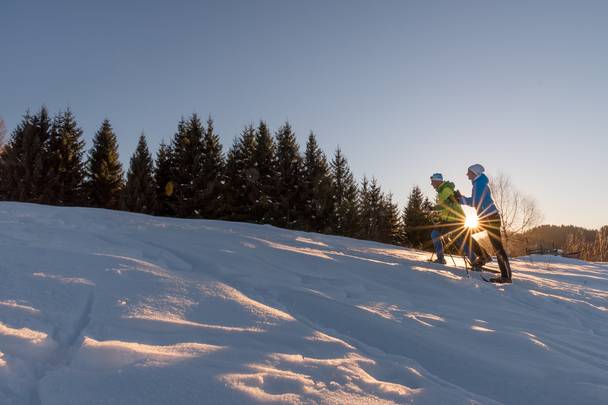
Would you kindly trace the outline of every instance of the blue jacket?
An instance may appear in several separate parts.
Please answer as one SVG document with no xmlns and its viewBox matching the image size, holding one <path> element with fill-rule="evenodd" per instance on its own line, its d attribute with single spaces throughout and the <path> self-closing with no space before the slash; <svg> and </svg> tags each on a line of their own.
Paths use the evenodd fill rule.
<svg viewBox="0 0 608 405">
<path fill-rule="evenodd" d="M 462 197 L 460 203 L 476 208 L 478 217 L 482 218 L 498 212 L 497 208 L 492 198 L 489 186 L 489 179 L 485 174 L 481 174 L 476 179 L 472 181 L 473 187 L 471 197 Z"/>
</svg>

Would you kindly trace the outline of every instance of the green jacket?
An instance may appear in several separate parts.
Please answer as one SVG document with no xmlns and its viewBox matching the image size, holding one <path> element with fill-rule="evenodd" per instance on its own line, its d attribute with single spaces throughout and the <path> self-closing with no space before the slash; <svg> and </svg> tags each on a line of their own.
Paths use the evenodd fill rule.
<svg viewBox="0 0 608 405">
<path fill-rule="evenodd" d="M 441 223 L 463 222 L 465 215 L 463 210 L 454 193 L 455 187 L 454 183 L 445 181 L 437 188 L 437 194 L 435 210 Z"/>
</svg>

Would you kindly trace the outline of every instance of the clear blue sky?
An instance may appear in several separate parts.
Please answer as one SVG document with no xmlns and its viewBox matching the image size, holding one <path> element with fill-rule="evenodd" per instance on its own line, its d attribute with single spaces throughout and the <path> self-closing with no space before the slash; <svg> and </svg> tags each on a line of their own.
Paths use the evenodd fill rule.
<svg viewBox="0 0 608 405">
<path fill-rule="evenodd" d="M 269 1 L 51 1 L 3 0 L 0 5 L 0 114 L 12 130 L 26 109 L 36 110 L 44 103 L 53 113 L 70 106 L 77 116 L 89 142 L 103 119 L 109 117 L 119 137 L 121 158 L 126 163 L 134 149 L 139 132 L 144 131 L 154 152 L 161 139 L 171 139 L 180 116 L 196 112 L 205 117 L 211 113 L 226 150 L 244 125 L 264 118 L 273 129 L 289 119 L 303 145 L 310 129 L 316 133 L 323 148 L 331 154 L 338 144 L 344 150 L 357 177 L 374 175 L 402 204 L 412 186 L 418 183 L 429 196 L 433 194 L 427 178 L 438 170 L 468 193 L 471 186 L 464 174 L 469 163 L 483 163 L 490 175 L 499 171 L 509 174 L 519 189 L 537 199 L 548 223 L 564 223 L 592 227 L 608 224 L 608 190 L 606 186 L 608 129 L 608 1 Z"/>
</svg>

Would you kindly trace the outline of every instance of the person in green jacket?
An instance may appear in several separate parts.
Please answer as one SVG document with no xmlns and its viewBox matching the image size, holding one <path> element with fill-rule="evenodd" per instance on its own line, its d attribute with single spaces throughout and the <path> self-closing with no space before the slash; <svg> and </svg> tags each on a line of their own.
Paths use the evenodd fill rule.
<svg viewBox="0 0 608 405">
<path fill-rule="evenodd" d="M 441 173 L 436 173 L 431 176 L 431 183 L 437 192 L 436 204 L 434 208 L 434 215 L 436 223 L 436 228 L 432 230 L 431 235 L 437 258 L 433 261 L 437 263 L 445 264 L 443 240 L 445 236 L 449 236 L 459 251 L 464 253 L 471 263 L 475 264 L 479 262 L 475 253 L 481 250 L 473 239 L 464 227 L 465 214 L 455 194 L 455 187 L 454 183 L 444 180 Z"/>
</svg>

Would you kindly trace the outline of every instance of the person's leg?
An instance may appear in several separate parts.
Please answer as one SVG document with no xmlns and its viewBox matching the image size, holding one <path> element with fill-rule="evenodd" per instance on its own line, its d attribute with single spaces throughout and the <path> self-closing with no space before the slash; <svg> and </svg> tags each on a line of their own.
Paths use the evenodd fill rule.
<svg viewBox="0 0 608 405">
<path fill-rule="evenodd" d="M 468 233 L 464 233 L 457 238 L 454 243 L 455 243 L 457 247 L 460 254 L 466 256 L 472 267 L 476 261 L 477 255 L 474 249 L 472 244 L 473 240 L 472 236 Z"/>
<path fill-rule="evenodd" d="M 491 257 L 475 238 L 471 236 L 470 239 L 473 252 L 475 254 L 479 261 L 483 262 L 483 264 L 484 264 L 491 261 Z"/>
<path fill-rule="evenodd" d="M 502 242 L 500 231 L 501 225 L 501 220 L 498 214 L 496 214 L 491 216 L 485 221 L 484 228 L 488 233 L 490 238 L 491 243 L 496 253 L 498 263 L 501 273 L 502 278 L 511 280 L 512 276 L 508 256 Z"/>
<path fill-rule="evenodd" d="M 463 228 L 462 224 L 457 222 L 443 224 L 441 230 L 445 239 L 449 240 L 448 247 L 454 246 L 455 249 L 459 255 L 464 256 L 469 260 L 471 264 L 476 260 L 476 255 L 471 248 L 470 241 L 470 234 L 467 230 Z"/>
<path fill-rule="evenodd" d="M 509 261 L 508 256 L 502 245 L 502 242 L 496 242 L 495 248 L 497 257 L 498 264 L 501 272 L 501 277 L 505 279 L 511 280 L 512 278 L 510 265 Z"/>
<path fill-rule="evenodd" d="M 442 233 L 439 229 L 435 229 L 431 231 L 431 236 L 437 257 L 438 260 L 444 260 L 444 250 L 442 240 Z"/>
</svg>

